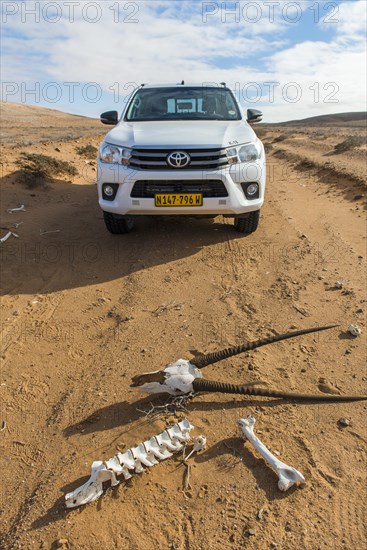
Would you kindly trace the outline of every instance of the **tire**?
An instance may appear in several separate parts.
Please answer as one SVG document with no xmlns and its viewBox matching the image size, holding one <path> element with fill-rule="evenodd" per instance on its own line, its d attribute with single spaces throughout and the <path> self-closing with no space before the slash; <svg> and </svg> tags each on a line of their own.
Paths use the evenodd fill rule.
<svg viewBox="0 0 367 550">
<path fill-rule="evenodd" d="M 129 233 L 132 229 L 134 225 L 134 221 L 131 217 L 115 215 L 111 213 L 103 211 L 104 221 L 107 229 L 110 233 L 115 234 L 122 234 Z"/>
<path fill-rule="evenodd" d="M 237 231 L 244 234 L 250 234 L 256 231 L 258 227 L 260 215 L 260 210 L 251 212 L 247 217 L 236 217 L 234 220 L 234 226 Z"/>
</svg>

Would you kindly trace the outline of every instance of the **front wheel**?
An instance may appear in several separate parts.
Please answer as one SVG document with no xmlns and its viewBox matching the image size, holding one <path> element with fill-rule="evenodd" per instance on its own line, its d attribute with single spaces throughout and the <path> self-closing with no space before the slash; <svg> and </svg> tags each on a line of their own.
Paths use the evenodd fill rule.
<svg viewBox="0 0 367 550">
<path fill-rule="evenodd" d="M 258 227 L 260 215 L 260 210 L 249 213 L 246 217 L 236 217 L 234 220 L 234 226 L 237 231 L 246 234 L 250 234 L 256 231 Z"/>
<path fill-rule="evenodd" d="M 134 225 L 134 221 L 133 218 L 126 216 L 121 216 L 117 215 L 107 212 L 103 211 L 103 215 L 105 224 L 108 231 L 113 234 L 120 234 L 129 233 L 132 229 Z"/>
</svg>

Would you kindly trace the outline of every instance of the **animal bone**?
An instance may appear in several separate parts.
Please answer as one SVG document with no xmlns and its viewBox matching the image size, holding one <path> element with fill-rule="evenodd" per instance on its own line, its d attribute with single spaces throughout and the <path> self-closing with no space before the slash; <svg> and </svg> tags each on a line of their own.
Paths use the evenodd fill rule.
<svg viewBox="0 0 367 550">
<path fill-rule="evenodd" d="M 156 437 L 152 437 L 149 441 L 144 442 L 144 445 L 146 449 L 148 457 L 152 454 L 157 458 L 161 460 L 163 460 L 167 458 L 170 458 L 172 455 L 164 445 L 163 443 L 158 440 L 159 436 L 154 436 Z"/>
<path fill-rule="evenodd" d="M 41 237 L 43 235 L 54 233 L 57 233 L 61 231 L 60 229 L 54 230 L 44 231 L 40 229 L 40 233 Z"/>
<path fill-rule="evenodd" d="M 297 470 L 281 461 L 269 451 L 269 450 L 259 439 L 254 433 L 253 429 L 256 421 L 253 416 L 250 415 L 246 417 L 238 420 L 238 425 L 242 434 L 255 448 L 262 456 L 265 460 L 276 472 L 279 478 L 278 483 L 278 488 L 282 491 L 286 491 L 295 484 L 305 484 L 305 477 Z"/>
<path fill-rule="evenodd" d="M 251 342 L 205 355 L 201 354 L 189 360 L 180 359 L 177 361 L 168 365 L 164 369 L 138 375 L 133 377 L 131 387 L 140 387 L 141 390 L 150 393 L 168 393 L 172 395 L 181 395 L 193 392 L 193 381 L 203 377 L 199 369 L 232 356 L 272 343 L 310 333 L 317 332 L 333 328 L 338 325 L 336 325 L 301 330 L 279 335 L 275 335 L 270 337 Z"/>
<path fill-rule="evenodd" d="M 10 213 L 24 211 L 26 211 L 25 206 L 26 205 L 22 205 L 19 207 L 11 209 L 7 209 L 7 212 Z"/>
<path fill-rule="evenodd" d="M 7 241 L 12 235 L 12 232 L 9 231 L 4 237 L 0 238 L 0 242 L 3 243 Z"/>
<path fill-rule="evenodd" d="M 164 370 L 160 370 L 149 373 L 144 373 L 134 377 L 132 387 L 140 387 L 141 390 L 150 393 L 168 393 L 172 395 L 183 395 L 192 392 L 192 382 L 197 378 L 201 378 L 202 374 L 189 360 L 180 359 L 174 363 L 169 364 Z"/>
<path fill-rule="evenodd" d="M 11 236 L 13 236 L 17 238 L 19 238 L 19 234 L 18 236 L 16 233 L 9 231 L 4 237 L 0 238 L 0 242 L 3 243 L 7 241 Z"/>
<path fill-rule="evenodd" d="M 336 327 L 339 325 L 333 325 L 329 326 L 326 326 L 300 330 L 278 335 L 274 335 L 269 337 L 237 346 L 231 347 L 220 351 L 198 356 L 192 359 L 191 358 L 191 363 L 200 369 L 208 365 L 210 365 L 227 358 L 246 352 L 265 345 L 277 342 L 299 336 L 331 329 Z"/>
<path fill-rule="evenodd" d="M 348 327 L 348 332 L 354 336 L 356 337 L 361 335 L 362 331 L 359 326 L 351 324 Z"/>
<path fill-rule="evenodd" d="M 135 470 L 135 473 L 140 473 L 144 471 L 143 465 L 149 467 L 158 463 L 157 459 L 164 460 L 172 456 L 167 447 L 175 453 L 183 447 L 183 442 L 187 442 L 190 438 L 189 433 L 194 427 L 186 418 L 170 428 L 133 448 L 129 449 L 123 453 L 119 453 L 112 458 L 104 462 L 100 461 L 93 461 L 92 466 L 91 475 L 87 482 L 72 492 L 66 494 L 65 499 L 67 508 L 71 508 L 86 504 L 98 499 L 103 493 L 103 482 L 110 481 L 112 486 L 118 485 L 117 476 L 122 474 L 125 480 L 133 477 L 129 471 Z"/>
<path fill-rule="evenodd" d="M 193 448 L 186 458 L 183 460 L 187 461 L 194 452 L 198 452 L 206 448 L 206 438 L 204 435 L 200 435 L 195 438 L 194 439 L 194 444 Z"/>
<path fill-rule="evenodd" d="M 229 394 L 247 395 L 263 397 L 270 397 L 284 399 L 291 399 L 301 401 L 332 402 L 347 402 L 367 400 L 367 396 L 359 395 L 352 396 L 354 395 L 316 394 L 307 394 L 281 391 L 264 388 L 256 387 L 249 385 L 239 385 L 212 381 L 201 379 L 193 381 L 193 390 L 197 392 L 217 392 Z"/>
<path fill-rule="evenodd" d="M 185 418 L 185 420 L 181 422 L 182 426 L 180 426 L 176 424 L 170 428 L 169 427 L 166 431 L 173 442 L 177 440 L 180 442 L 184 443 L 188 442 L 190 438 L 189 434 L 187 430 L 188 428 L 187 422 L 188 424 L 188 422 Z M 183 430 L 182 429 L 183 427 L 187 428 Z"/>
<path fill-rule="evenodd" d="M 330 402 L 367 400 L 367 396 L 326 395 L 322 394 L 303 394 L 259 388 L 248 385 L 236 385 L 204 380 L 200 369 L 207 365 L 233 355 L 267 344 L 294 337 L 335 327 L 335 326 L 320 327 L 293 332 L 260 340 L 211 354 L 207 356 L 201 355 L 189 361 L 180 358 L 176 363 L 169 364 L 165 369 L 133 376 L 131 387 L 138 387 L 143 391 L 150 393 L 167 393 L 174 396 L 185 395 L 195 392 L 218 392 L 222 393 L 293 399 L 304 401 Z"/>
</svg>

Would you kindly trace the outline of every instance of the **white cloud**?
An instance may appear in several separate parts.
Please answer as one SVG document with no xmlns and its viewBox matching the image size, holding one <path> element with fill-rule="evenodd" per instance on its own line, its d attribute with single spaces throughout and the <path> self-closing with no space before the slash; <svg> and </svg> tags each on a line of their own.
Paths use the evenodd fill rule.
<svg viewBox="0 0 367 550">
<path fill-rule="evenodd" d="M 2 80 L 18 82 L 28 81 L 97 82 L 107 91 L 117 81 L 121 90 L 130 82 L 175 82 L 183 79 L 190 82 L 219 82 L 223 81 L 243 92 L 248 82 L 280 82 L 275 91 L 275 103 L 269 103 L 266 94 L 259 103 L 265 111 L 267 120 L 302 118 L 314 114 L 364 109 L 365 55 L 362 31 L 365 20 L 363 9 L 364 2 L 346 2 L 340 5 L 339 23 L 332 25 L 333 35 L 327 32 L 331 28 L 318 27 L 325 36 L 324 40 L 305 40 L 291 44 L 288 31 L 297 27 L 304 30 L 302 20 L 290 26 L 284 19 L 281 8 L 287 4 L 281 0 L 280 8 L 274 10 L 274 21 L 269 20 L 269 12 L 263 3 L 256 3 L 261 7 L 262 20 L 253 24 L 242 19 L 238 22 L 228 16 L 225 23 L 220 10 L 203 22 L 202 9 L 204 3 L 184 1 L 176 2 L 156 0 L 152 2 L 128 3 L 137 7 L 119 11 L 120 22 L 113 22 L 117 14 L 109 9 L 115 2 L 99 2 L 101 9 L 101 21 L 94 23 L 86 21 L 86 14 L 91 20 L 97 11 L 82 12 L 82 7 L 92 2 L 79 2 L 79 9 L 75 8 L 75 22 L 69 22 L 66 11 L 59 22 L 51 23 L 41 16 L 38 23 L 30 16 L 22 24 L 20 12 L 17 17 L 9 17 L 3 28 L 9 34 L 3 56 Z M 287 100 L 284 91 L 290 81 L 297 82 L 302 91 L 302 98 L 296 103 Z M 334 83 L 339 89 L 335 96 L 339 103 L 324 103 L 333 90 L 327 83 Z M 77 105 L 88 114 L 95 114 L 98 105 Z M 298 4 L 303 11 L 310 8 L 303 0 Z M 319 83 L 319 102 L 315 101 L 317 93 L 315 83 Z M 212 2 L 209 7 L 221 6 L 221 2 Z M 127 23 L 132 19 L 138 19 L 139 23 Z M 248 16 L 253 18 L 254 12 L 248 11 Z M 51 3 L 44 0 L 41 7 Z M 53 13 L 47 12 L 50 19 Z"/>
<path fill-rule="evenodd" d="M 321 28 L 326 31 L 330 30 L 354 40 L 356 36 L 359 39 L 366 36 L 366 27 L 367 5 L 366 0 L 356 0 L 354 1 L 346 1 L 329 10 L 329 16 L 323 18 L 319 23 Z M 330 6 L 334 5 L 330 2 Z"/>
</svg>

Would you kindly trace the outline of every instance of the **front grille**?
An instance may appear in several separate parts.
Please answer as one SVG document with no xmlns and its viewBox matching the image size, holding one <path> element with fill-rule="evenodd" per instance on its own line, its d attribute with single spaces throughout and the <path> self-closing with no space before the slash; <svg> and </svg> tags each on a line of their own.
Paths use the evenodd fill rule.
<svg viewBox="0 0 367 550">
<path fill-rule="evenodd" d="M 130 167 L 140 170 L 203 170 L 220 168 L 227 165 L 228 161 L 225 148 L 184 149 L 180 150 L 190 155 L 191 161 L 187 166 L 180 168 L 174 168 L 167 163 L 167 158 L 169 154 L 180 149 L 159 149 L 133 148 L 130 160 Z"/>
<path fill-rule="evenodd" d="M 185 193 L 202 193 L 203 197 L 206 198 L 227 197 L 228 193 L 224 183 L 220 180 L 159 180 L 155 181 L 151 180 L 138 180 L 135 183 L 131 192 L 131 198 L 154 198 L 155 194 L 162 193 L 176 194 Z"/>
</svg>

